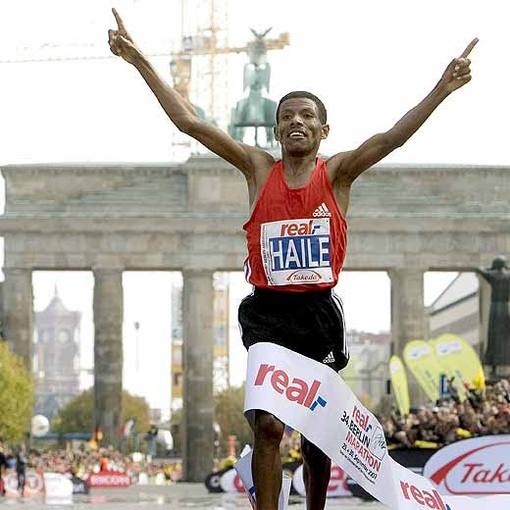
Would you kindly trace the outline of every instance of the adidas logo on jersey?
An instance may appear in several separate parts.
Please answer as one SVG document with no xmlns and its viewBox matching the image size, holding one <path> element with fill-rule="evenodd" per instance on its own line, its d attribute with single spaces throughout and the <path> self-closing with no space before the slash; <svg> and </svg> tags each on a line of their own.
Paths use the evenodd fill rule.
<svg viewBox="0 0 510 510">
<path fill-rule="evenodd" d="M 317 207 L 313 213 L 313 217 L 331 217 L 331 214 L 325 203 L 323 203 L 325 202 L 321 203 L 319 207 Z"/>
</svg>

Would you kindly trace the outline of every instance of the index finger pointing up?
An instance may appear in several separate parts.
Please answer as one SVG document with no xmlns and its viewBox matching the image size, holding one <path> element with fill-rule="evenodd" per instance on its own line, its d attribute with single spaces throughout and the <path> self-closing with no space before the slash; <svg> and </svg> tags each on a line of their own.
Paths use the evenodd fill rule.
<svg viewBox="0 0 510 510">
<path fill-rule="evenodd" d="M 461 58 L 467 58 L 470 53 L 479 41 L 479 39 L 478 38 L 474 38 L 468 45 L 463 52 L 460 57 Z"/>
<path fill-rule="evenodd" d="M 126 33 L 126 29 L 125 28 L 122 20 L 120 16 L 115 8 L 112 8 L 112 12 L 115 18 L 120 32 L 122 33 Z"/>
</svg>

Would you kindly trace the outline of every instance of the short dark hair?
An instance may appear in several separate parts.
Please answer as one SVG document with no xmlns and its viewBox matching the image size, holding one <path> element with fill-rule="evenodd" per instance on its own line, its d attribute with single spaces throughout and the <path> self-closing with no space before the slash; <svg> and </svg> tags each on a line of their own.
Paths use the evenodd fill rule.
<svg viewBox="0 0 510 510">
<path fill-rule="evenodd" d="M 307 91 L 292 91 L 281 98 L 278 104 L 276 112 L 276 123 L 278 123 L 278 120 L 280 108 L 283 102 L 289 99 L 294 98 L 306 98 L 312 100 L 316 105 L 318 109 L 319 113 L 319 118 L 322 124 L 326 124 L 327 120 L 327 111 L 322 101 L 318 97 L 311 93 Z"/>
</svg>

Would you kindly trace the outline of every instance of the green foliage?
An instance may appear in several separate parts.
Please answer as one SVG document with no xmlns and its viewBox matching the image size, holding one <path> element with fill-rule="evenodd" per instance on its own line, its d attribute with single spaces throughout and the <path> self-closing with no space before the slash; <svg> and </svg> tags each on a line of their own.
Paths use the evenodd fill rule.
<svg viewBox="0 0 510 510">
<path fill-rule="evenodd" d="M 150 407 L 144 397 L 136 396 L 129 394 L 127 391 L 123 391 L 123 399 L 122 408 L 123 406 L 122 418 L 124 424 L 129 418 L 134 417 L 136 418 L 136 424 L 134 430 L 134 432 L 146 433 L 150 427 Z"/>
<path fill-rule="evenodd" d="M 31 375 L 25 367 L 21 358 L 11 352 L 6 342 L 0 340 L 0 437 L 9 442 L 14 443 L 22 441 L 25 435 L 30 429 L 30 424 L 34 402 L 34 385 Z"/>
<path fill-rule="evenodd" d="M 90 432 L 94 429 L 93 414 L 94 392 L 93 387 L 83 392 L 72 400 L 65 406 L 61 409 L 59 415 L 52 421 L 52 431 L 57 433 L 78 432 Z M 143 397 L 134 396 L 123 390 L 122 395 L 122 423 L 133 417 L 137 419 L 134 432 L 145 432 L 149 429 L 150 423 L 149 405 Z"/>
<path fill-rule="evenodd" d="M 237 388 L 230 388 L 216 395 L 215 400 L 215 420 L 219 425 L 221 430 L 220 447 L 220 455 L 227 455 L 227 442 L 229 434 L 237 436 L 238 444 L 238 455 L 245 444 L 252 444 L 253 440 L 251 429 L 243 414 L 244 404 L 244 385 Z"/>
</svg>

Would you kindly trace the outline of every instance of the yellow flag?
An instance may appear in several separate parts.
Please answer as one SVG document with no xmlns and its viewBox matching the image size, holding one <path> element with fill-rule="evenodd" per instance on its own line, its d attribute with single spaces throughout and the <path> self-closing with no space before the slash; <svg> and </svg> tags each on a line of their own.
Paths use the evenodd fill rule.
<svg viewBox="0 0 510 510">
<path fill-rule="evenodd" d="M 450 334 L 444 334 L 432 341 L 435 347 L 435 351 L 439 362 L 449 377 L 455 376 L 454 385 L 459 390 L 459 394 L 463 399 L 466 393 L 465 385 L 482 389 L 485 387 L 485 379 L 482 365 L 478 355 L 470 344 L 464 339 L 456 335 Z"/>
<path fill-rule="evenodd" d="M 439 399 L 440 395 L 439 390 L 440 376 L 441 374 L 433 348 L 429 343 L 423 340 L 412 340 L 406 344 L 403 351 L 403 355 L 405 363 L 424 391 L 430 400 L 434 402 Z"/>
<path fill-rule="evenodd" d="M 404 366 L 401 360 L 398 356 L 394 355 L 390 358 L 389 365 L 390 377 L 394 395 L 401 416 L 405 416 L 409 414 L 410 410 L 410 401 L 407 378 Z"/>
</svg>

